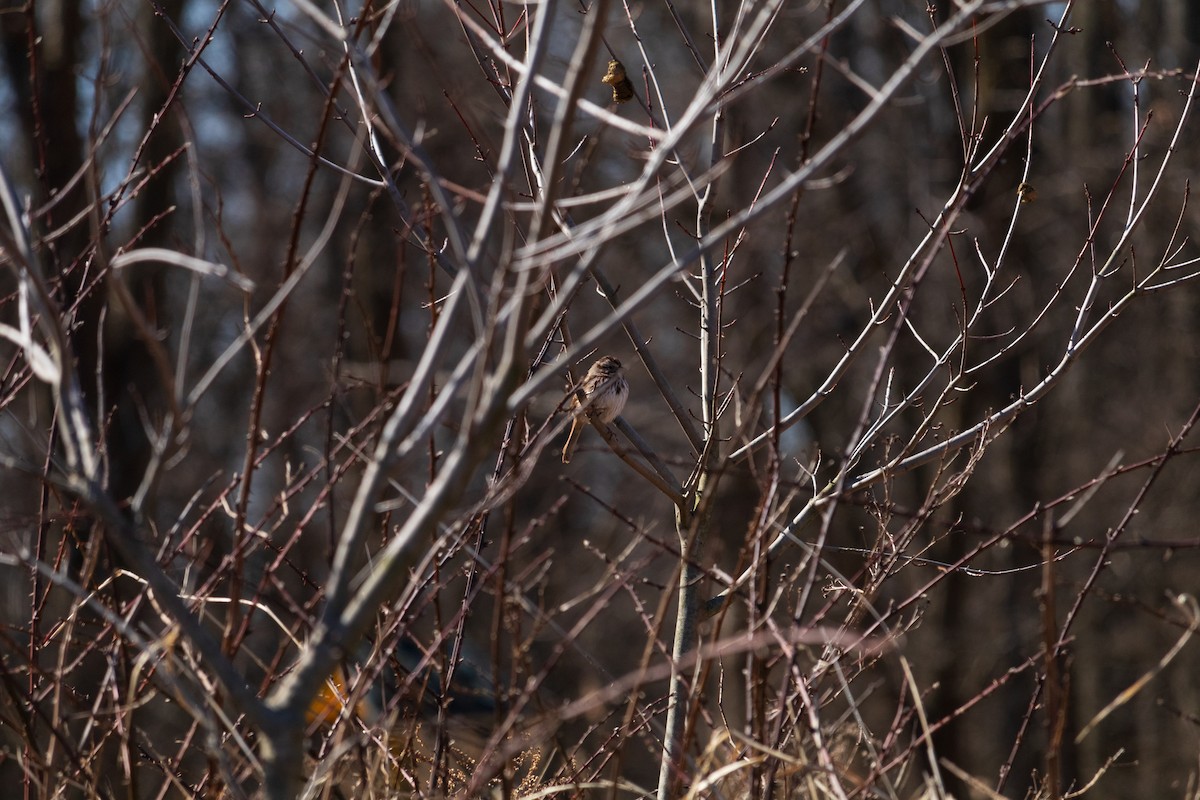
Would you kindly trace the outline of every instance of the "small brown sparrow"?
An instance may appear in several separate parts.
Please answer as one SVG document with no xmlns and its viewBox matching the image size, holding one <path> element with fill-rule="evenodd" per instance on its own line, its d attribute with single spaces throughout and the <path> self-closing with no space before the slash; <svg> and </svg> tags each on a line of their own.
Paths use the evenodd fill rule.
<svg viewBox="0 0 1200 800">
<path fill-rule="evenodd" d="M 562 463 L 569 463 L 583 429 L 588 423 L 588 418 L 595 418 L 607 425 L 619 416 L 628 399 L 629 385 L 625 377 L 622 363 L 616 357 L 604 356 L 595 362 L 588 371 L 580 387 L 585 397 L 582 412 L 579 394 L 573 393 L 570 405 L 573 416 L 570 432 L 562 453 Z"/>
</svg>

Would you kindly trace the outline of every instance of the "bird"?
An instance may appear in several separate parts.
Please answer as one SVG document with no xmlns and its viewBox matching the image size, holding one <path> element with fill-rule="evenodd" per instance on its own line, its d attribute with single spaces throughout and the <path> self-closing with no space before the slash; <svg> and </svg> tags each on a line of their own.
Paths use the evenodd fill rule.
<svg viewBox="0 0 1200 800">
<path fill-rule="evenodd" d="M 604 356 L 596 361 L 588 371 L 579 388 L 583 395 L 582 402 L 578 391 L 572 393 L 571 406 L 573 417 L 570 432 L 562 453 L 562 463 L 569 463 L 581 434 L 589 418 L 597 419 L 604 424 L 609 424 L 619 416 L 625 406 L 629 393 L 629 385 L 625 378 L 622 362 L 613 356 Z"/>
<path fill-rule="evenodd" d="M 461 660 L 457 665 L 454 682 L 444 690 L 440 675 L 425 656 L 423 647 L 407 636 L 400 640 L 375 679 L 363 691 L 351 692 L 346 670 L 340 664 L 311 701 L 306 714 L 309 725 L 330 725 L 345 712 L 367 725 L 379 725 L 398 703 L 422 717 L 434 718 L 439 706 L 445 704 L 450 714 L 459 717 L 487 717 L 494 711 L 497 687 L 489 671 L 475 660 Z M 367 642 L 360 649 L 362 658 L 353 671 L 360 674 L 369 671 L 368 663 L 373 650 Z"/>
<path fill-rule="evenodd" d="M 340 745 L 329 751 L 330 737 L 344 735 L 346 725 L 371 731 L 363 741 L 379 747 L 385 758 L 372 779 L 390 787 L 430 786 L 444 780 L 446 786 L 463 788 L 496 731 L 503 694 L 484 658 L 465 642 L 453 670 L 453 678 L 447 683 L 442 665 L 449 659 L 449 652 L 442 657 L 405 633 L 393 647 L 375 647 L 369 641 L 354 649 L 360 656 L 338 665 L 307 708 L 307 732 L 317 753 L 341 753 Z M 503 746 L 518 745 L 518 763 L 541 763 L 541 746 L 537 741 L 505 731 Z M 362 793 L 364 774 L 352 769 L 336 778 L 339 796 L 354 797 Z M 388 797 L 411 795 L 388 792 Z"/>
</svg>

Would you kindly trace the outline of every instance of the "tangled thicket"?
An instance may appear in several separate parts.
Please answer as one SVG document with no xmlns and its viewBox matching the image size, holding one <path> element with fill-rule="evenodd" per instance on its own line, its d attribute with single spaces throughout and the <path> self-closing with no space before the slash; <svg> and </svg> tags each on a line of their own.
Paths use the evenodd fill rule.
<svg viewBox="0 0 1200 800">
<path fill-rule="evenodd" d="M 4 53 L 0 326 L 0 562 L 6 585 L 0 634 L 0 782 L 33 797 L 307 796 L 1002 797 L 1197 796 L 1196 574 L 1197 262 L 1189 178 L 1200 164 L 1195 142 L 1200 8 L 1188 3 L 848 0 L 740 0 L 708 4 L 304 2 L 141 0 L 135 3 L 9 3 L 0 13 Z M 623 361 L 632 387 L 622 418 L 586 428 L 569 466 L 559 461 L 575 384 L 603 353 Z"/>
</svg>

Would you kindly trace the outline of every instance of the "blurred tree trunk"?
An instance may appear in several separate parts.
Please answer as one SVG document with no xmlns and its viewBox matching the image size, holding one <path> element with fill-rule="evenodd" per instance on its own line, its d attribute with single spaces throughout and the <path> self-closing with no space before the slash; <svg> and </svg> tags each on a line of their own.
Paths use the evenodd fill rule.
<svg viewBox="0 0 1200 800">
<path fill-rule="evenodd" d="M 92 149 L 83 131 L 102 122 L 90 119 L 91 107 L 82 109 L 79 89 L 82 76 L 96 75 L 102 64 L 83 64 L 86 27 L 80 3 L 55 1 L 28 5 L 25 13 L 0 15 L 0 34 L 23 128 L 31 134 L 27 146 L 38 190 L 33 203 L 35 227 L 42 232 L 54 231 L 93 206 L 91 211 L 45 244 L 42 264 L 72 322 L 68 330 L 85 396 L 105 449 L 109 489 L 118 501 L 127 500 L 137 489 L 149 454 L 141 416 L 154 395 L 155 382 L 145 348 L 117 303 L 108 306 L 106 231 L 100 228 L 105 207 L 97 202 L 105 163 L 85 164 L 86 153 L 103 160 L 105 148 Z M 146 71 L 140 94 L 141 130 L 151 131 L 140 167 L 157 171 L 136 196 L 134 230 L 139 230 L 171 206 L 180 160 L 163 163 L 181 140 L 163 120 L 153 126 L 154 115 L 161 113 L 180 57 L 176 41 L 153 27 L 153 9 L 147 4 L 142 11 L 144 26 L 141 41 L 148 44 Z M 160 282 L 133 269 L 125 276 L 132 294 L 143 305 L 142 311 L 153 325 Z M 137 244 L 171 246 L 169 219 L 149 228 Z M 177 19 L 184 0 L 169 0 L 160 5 Z M 93 105 L 102 116 L 119 98 L 104 97 Z M 104 92 L 107 75 L 96 76 L 95 91 Z"/>
<path fill-rule="evenodd" d="M 186 139 L 167 102 L 182 63 L 182 51 L 176 39 L 165 30 L 150 3 L 140 8 L 141 40 L 146 43 L 144 72 L 139 91 L 139 130 L 147 132 L 139 168 L 153 174 L 135 197 L 133 231 L 145 231 L 133 246 L 191 250 L 191 245 L 180 240 L 190 220 L 185 209 L 191 204 L 176 197 L 185 175 L 186 155 L 180 151 Z M 109 488 L 114 497 L 121 501 L 136 493 L 151 453 L 142 414 L 155 426 L 160 420 L 164 389 L 153 368 L 146 343 L 118 303 L 113 303 L 104 329 L 105 353 L 101 379 L 111 416 L 108 422 Z M 151 329 L 157 331 L 159 314 L 164 302 L 163 269 L 141 264 L 126 268 L 121 277 Z M 179 20 L 184 14 L 185 0 L 164 0 L 156 4 L 168 18 Z M 173 207 L 180 209 L 158 220 Z"/>
<path fill-rule="evenodd" d="M 1121 24 L 1114 0 L 1095 0 L 1078 6 L 1070 25 L 1080 29 L 1072 38 L 1080 41 L 1071 41 L 1066 53 L 1068 65 L 1075 75 L 1095 75 L 1119 71 L 1119 65 L 1107 38 Z M 1113 84 L 1077 92 L 1071 103 L 1074 112 L 1068 116 L 1064 145 L 1066 153 L 1086 152 L 1090 142 L 1094 141 L 1097 129 L 1117 128 L 1121 123 L 1121 115 L 1126 104 L 1122 98 L 1128 87 L 1123 84 Z M 1130 69 L 1140 68 L 1141 63 L 1126 63 Z M 1133 58 L 1133 53 L 1121 53 L 1122 57 Z"/>
</svg>

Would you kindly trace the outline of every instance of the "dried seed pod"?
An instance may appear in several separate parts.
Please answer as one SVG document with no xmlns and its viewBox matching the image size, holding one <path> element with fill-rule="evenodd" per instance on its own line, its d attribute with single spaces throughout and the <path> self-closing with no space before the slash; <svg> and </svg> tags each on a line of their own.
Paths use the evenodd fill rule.
<svg viewBox="0 0 1200 800">
<path fill-rule="evenodd" d="M 614 85 L 627 80 L 626 72 L 622 63 L 616 60 L 610 60 L 608 64 L 607 71 L 604 77 L 602 78 L 602 82 L 610 85 Z"/>
<path fill-rule="evenodd" d="M 1035 202 L 1037 198 L 1037 191 L 1032 185 L 1026 182 L 1019 183 L 1017 190 L 1020 204 L 1027 204 Z"/>
<path fill-rule="evenodd" d="M 610 60 L 607 71 L 602 81 L 612 87 L 613 97 L 613 103 L 626 103 L 634 97 L 633 85 L 629 80 L 622 64 L 616 60 Z"/>
</svg>

